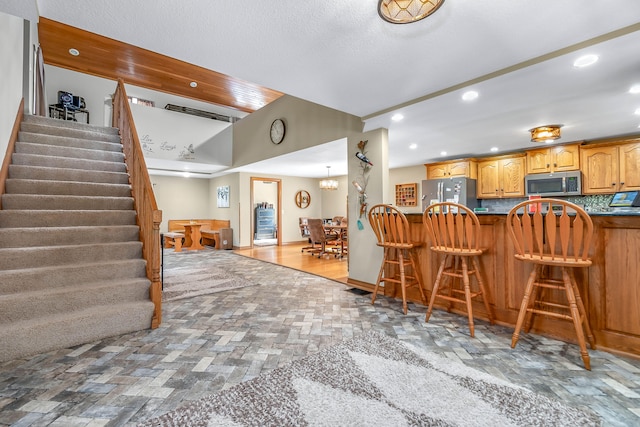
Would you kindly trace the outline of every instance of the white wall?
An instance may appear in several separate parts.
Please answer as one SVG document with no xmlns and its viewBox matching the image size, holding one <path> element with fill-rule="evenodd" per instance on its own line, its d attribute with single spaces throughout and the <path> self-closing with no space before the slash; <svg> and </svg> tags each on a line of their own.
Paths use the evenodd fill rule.
<svg viewBox="0 0 640 427">
<path fill-rule="evenodd" d="M 23 93 L 23 20 L 0 12 L 0 128 L 0 155 L 4 157 Z M 25 99 L 25 107 L 29 106 L 29 100 Z"/>
</svg>

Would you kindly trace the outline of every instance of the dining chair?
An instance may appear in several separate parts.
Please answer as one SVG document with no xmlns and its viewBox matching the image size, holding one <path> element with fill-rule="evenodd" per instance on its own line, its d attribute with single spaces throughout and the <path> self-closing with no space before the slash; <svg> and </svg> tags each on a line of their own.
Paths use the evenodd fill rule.
<svg viewBox="0 0 640 427">
<path fill-rule="evenodd" d="M 423 213 L 423 221 L 431 243 L 430 250 L 436 253 L 443 255 L 432 290 L 430 301 L 425 321 L 428 322 L 437 298 L 448 301 L 447 311 L 451 310 L 453 303 L 460 303 L 464 305 L 468 320 L 470 335 L 474 338 L 474 325 L 472 299 L 481 297 L 490 322 L 494 324 L 494 319 L 489 302 L 489 295 L 483 280 L 478 260 L 484 251 L 480 246 L 481 236 L 481 228 L 478 218 L 472 210 L 463 205 L 451 202 L 434 203 L 427 207 Z M 477 284 L 472 291 L 470 276 L 475 277 Z"/>
<path fill-rule="evenodd" d="M 308 239 L 309 242 L 311 246 L 305 246 L 301 248 L 301 252 L 303 252 L 316 249 L 314 244 L 311 240 L 308 223 L 308 218 L 306 217 L 299 217 L 299 226 L 301 234 L 302 237 Z"/>
<path fill-rule="evenodd" d="M 416 249 L 421 246 L 423 242 L 414 242 L 411 238 L 408 221 L 404 214 L 395 206 L 384 204 L 378 204 L 371 207 L 368 216 L 369 222 L 376 236 L 378 246 L 384 248 L 383 257 L 372 298 L 372 304 L 374 304 L 381 282 L 390 282 L 399 284 L 402 292 L 403 312 L 407 315 L 407 307 L 406 288 L 413 286 L 418 287 L 422 300 L 426 305 L 426 297 L 420 270 L 418 264 Z M 412 270 L 413 274 L 408 274 L 407 269 Z"/>
<path fill-rule="evenodd" d="M 595 342 L 574 273 L 575 268 L 587 268 L 592 264 L 589 253 L 593 232 L 593 223 L 588 214 L 580 207 L 568 201 L 544 198 L 535 200 L 527 200 L 513 207 L 507 217 L 507 230 L 515 249 L 515 259 L 535 265 L 526 284 L 511 344 L 512 349 L 517 344 L 523 324 L 527 333 L 530 329 L 535 315 L 539 314 L 572 321 L 576 333 L 581 355 L 586 369 L 590 370 L 590 360 L 585 341 L 585 331 L 591 347 L 595 349 Z M 561 278 L 552 274 L 551 267 L 556 267 L 560 274 Z"/>
<path fill-rule="evenodd" d="M 326 234 L 323 221 L 322 219 L 308 218 L 308 226 L 310 234 L 310 239 L 314 247 L 315 248 L 307 250 L 309 253 L 317 255 L 319 258 L 326 254 L 330 254 L 334 253 L 327 250 L 327 245 L 333 244 L 332 238 Z M 320 247 L 315 247 L 316 243 Z"/>
</svg>

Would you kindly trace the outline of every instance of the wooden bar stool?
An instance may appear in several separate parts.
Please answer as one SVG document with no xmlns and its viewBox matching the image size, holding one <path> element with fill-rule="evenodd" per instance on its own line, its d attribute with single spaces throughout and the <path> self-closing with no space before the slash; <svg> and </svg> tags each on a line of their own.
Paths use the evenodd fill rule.
<svg viewBox="0 0 640 427">
<path fill-rule="evenodd" d="M 581 207 L 567 201 L 551 199 L 538 199 L 523 202 L 515 206 L 507 215 L 507 229 L 515 248 L 515 259 L 535 264 L 527 282 L 512 340 L 511 347 L 515 348 L 523 323 L 527 333 L 530 329 L 535 313 L 573 321 L 582 357 L 586 369 L 590 370 L 590 359 L 586 348 L 583 325 L 592 349 L 595 348 L 595 343 L 574 274 L 574 269 L 588 267 L 592 264 L 588 254 L 593 232 L 593 221 Z M 566 298 L 566 303 L 551 301 L 548 294 L 559 289 Z M 544 271 L 550 267 L 559 267 L 562 279 L 552 279 L 550 272 Z"/>
<path fill-rule="evenodd" d="M 472 304 L 472 298 L 481 297 L 491 323 L 495 323 L 488 299 L 488 293 L 481 276 L 477 258 L 484 252 L 480 247 L 480 223 L 473 211 L 462 205 L 450 202 L 432 204 L 427 207 L 423 214 L 423 222 L 430 238 L 432 251 L 444 255 L 438 270 L 425 320 L 428 322 L 433 309 L 436 298 L 448 300 L 448 312 L 454 301 L 465 305 L 471 337 L 474 337 L 474 326 Z M 472 292 L 470 276 L 475 276 L 478 285 L 476 290 Z M 444 282 L 443 276 L 451 278 L 447 286 L 443 286 Z M 459 286 L 459 280 L 454 279 L 462 279 L 462 286 Z M 468 260 L 472 261 L 470 270 Z"/>
<path fill-rule="evenodd" d="M 372 305 L 375 301 L 381 281 L 401 284 L 404 314 L 407 315 L 406 287 L 417 286 L 420 292 L 422 300 L 426 305 L 426 298 L 415 249 L 423 244 L 419 242 L 413 242 L 410 235 L 408 222 L 404 214 L 392 205 L 378 204 L 371 208 L 368 215 L 368 219 L 377 239 L 377 246 L 384 248 L 384 254 L 372 299 Z M 385 269 L 387 265 L 394 266 L 398 269 L 398 274 L 385 275 Z M 407 268 L 413 269 L 413 274 L 407 274 Z"/>
</svg>

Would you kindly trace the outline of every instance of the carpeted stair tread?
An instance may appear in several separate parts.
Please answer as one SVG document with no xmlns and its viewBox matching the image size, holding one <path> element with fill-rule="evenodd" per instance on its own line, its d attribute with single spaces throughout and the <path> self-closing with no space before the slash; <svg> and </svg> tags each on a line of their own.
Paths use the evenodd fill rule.
<svg viewBox="0 0 640 427">
<path fill-rule="evenodd" d="M 12 270 L 51 266 L 58 266 L 82 263 L 89 263 L 96 260 L 105 261 L 125 260 L 142 257 L 142 242 L 138 241 L 125 242 L 70 245 L 66 246 L 11 248 L 0 248 L 0 270 Z"/>
<path fill-rule="evenodd" d="M 88 283 L 110 279 L 141 278 L 146 277 L 146 262 L 142 259 L 132 259 L 128 260 L 121 260 L 72 264 L 60 266 L 38 267 L 26 269 L 8 270 L 0 270 L 0 294 L 5 294 L 34 291 L 47 288 L 64 287 L 80 282 Z"/>
<path fill-rule="evenodd" d="M 109 197 L 131 197 L 131 188 L 129 184 L 94 183 L 88 182 L 59 181 L 51 180 L 18 179 L 8 178 L 5 184 L 7 194 L 29 194 L 52 195 L 94 196 Z"/>
<path fill-rule="evenodd" d="M 0 348 L 0 361 L 5 361 L 62 348 L 66 348 L 99 340 L 108 337 L 148 329 L 151 322 L 154 306 L 150 301 L 124 303 L 122 304 L 93 307 L 53 316 L 42 317 L 26 321 L 13 323 L 0 327 L 0 340 L 3 344 Z"/>
<path fill-rule="evenodd" d="M 2 197 L 2 205 L 4 210 L 48 210 L 52 209 L 57 210 L 120 210 L 133 209 L 133 197 L 105 197 L 83 196 L 55 195 L 12 194 L 4 194 Z"/>
<path fill-rule="evenodd" d="M 75 211 L 61 210 L 8 210 L 4 209 L 0 211 L 0 227 L 41 227 L 74 226 L 96 226 L 119 225 L 131 225 L 136 224 L 136 212 L 132 210 L 113 210 L 109 211 L 95 210 L 79 210 Z"/>
<path fill-rule="evenodd" d="M 97 131 L 93 129 L 80 129 L 69 127 L 51 126 L 34 123 L 28 123 L 22 122 L 20 129 L 21 131 L 35 133 L 42 133 L 57 136 L 65 136 L 80 139 L 91 139 L 99 141 L 110 142 L 115 143 L 120 142 L 120 136 L 117 134 L 108 133 L 101 131 Z"/>
<path fill-rule="evenodd" d="M 13 164 L 9 166 L 9 178 L 14 179 L 26 179 L 47 180 L 66 181 L 89 182 L 119 184 L 129 184 L 129 175 L 123 171 L 119 172 L 87 170 L 52 167 Z"/>
<path fill-rule="evenodd" d="M 27 320 L 36 312 L 41 316 L 50 316 L 73 311 L 76 307 L 89 307 L 97 305 L 120 304 L 135 301 L 148 301 L 150 282 L 147 278 L 138 278 L 134 279 L 114 280 L 88 283 L 80 283 L 60 288 L 51 288 L 34 291 L 0 295 L 0 325 Z"/>
<path fill-rule="evenodd" d="M 74 169 L 94 171 L 122 172 L 126 172 L 126 165 L 122 162 L 118 162 L 95 160 L 87 160 L 75 158 L 58 157 L 32 154 L 13 153 L 12 158 L 13 164 L 20 165 L 51 167 L 57 167 L 65 169 Z"/>
<path fill-rule="evenodd" d="M 106 151 L 117 152 L 122 152 L 123 148 L 121 142 L 113 142 L 97 141 L 89 139 L 69 138 L 71 137 L 42 134 L 29 132 L 18 132 L 18 142 L 22 142 L 36 144 L 42 144 L 56 146 L 73 147 Z"/>
<path fill-rule="evenodd" d="M 0 228 L 0 248 L 20 248 L 35 247 L 62 246 L 95 243 L 110 243 L 134 241 L 139 241 L 139 227 L 136 225 L 116 225 L 112 226 L 85 226 L 51 227 Z"/>
<path fill-rule="evenodd" d="M 119 129 L 113 127 L 90 124 L 72 121 L 68 121 L 35 115 L 25 115 L 22 124 L 38 124 L 46 126 L 51 126 L 65 128 L 82 130 L 113 135 L 119 135 Z"/>
<path fill-rule="evenodd" d="M 121 152 L 108 151 L 85 148 L 70 147 L 66 147 L 54 145 L 38 144 L 23 142 L 17 142 L 15 145 L 15 153 L 22 154 L 42 155 L 46 156 L 72 158 L 77 158 L 87 160 L 92 160 L 114 162 L 122 162 L 124 159 L 124 154 Z"/>
</svg>

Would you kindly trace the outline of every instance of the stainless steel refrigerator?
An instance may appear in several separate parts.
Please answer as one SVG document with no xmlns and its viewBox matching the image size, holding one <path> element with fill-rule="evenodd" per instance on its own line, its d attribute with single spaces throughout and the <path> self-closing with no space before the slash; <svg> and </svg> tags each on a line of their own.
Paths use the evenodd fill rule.
<svg viewBox="0 0 640 427">
<path fill-rule="evenodd" d="M 464 205 L 472 209 L 479 206 L 476 194 L 476 180 L 468 178 L 444 178 L 440 179 L 422 180 L 422 212 L 432 203 L 450 201 Z"/>
</svg>

